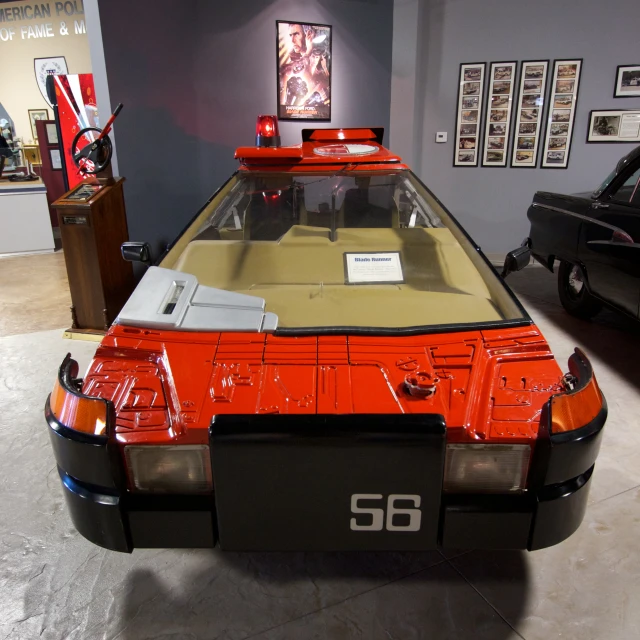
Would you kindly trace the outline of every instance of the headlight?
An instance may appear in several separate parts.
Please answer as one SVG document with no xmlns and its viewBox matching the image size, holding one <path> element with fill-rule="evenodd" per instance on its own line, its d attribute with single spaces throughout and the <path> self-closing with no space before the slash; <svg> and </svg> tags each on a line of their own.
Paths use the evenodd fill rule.
<svg viewBox="0 0 640 640">
<path fill-rule="evenodd" d="M 204 493 L 212 490 L 212 481 L 209 449 L 208 445 L 186 445 L 152 446 L 132 445 L 125 447 L 125 456 L 130 477 L 135 488 L 140 491 L 171 493 Z"/>
<path fill-rule="evenodd" d="M 448 492 L 463 493 L 506 493 L 521 492 L 525 487 L 531 449 L 529 445 L 455 444 L 448 444 L 447 448 L 444 479 L 444 490 Z"/>
</svg>

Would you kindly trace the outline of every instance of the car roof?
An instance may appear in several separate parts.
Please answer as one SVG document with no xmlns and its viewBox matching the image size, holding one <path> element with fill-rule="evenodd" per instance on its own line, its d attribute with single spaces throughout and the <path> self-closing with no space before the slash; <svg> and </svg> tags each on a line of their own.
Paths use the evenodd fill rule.
<svg viewBox="0 0 640 640">
<path fill-rule="evenodd" d="M 400 156 L 389 151 L 382 143 L 384 130 L 380 128 L 330 128 L 326 129 L 302 129 L 302 142 L 298 145 L 271 147 L 239 147 L 234 156 L 241 162 L 241 169 L 261 169 L 273 170 L 277 168 L 308 170 L 319 167 L 328 168 L 334 165 L 352 165 L 359 169 L 398 168 L 406 169 Z"/>
</svg>

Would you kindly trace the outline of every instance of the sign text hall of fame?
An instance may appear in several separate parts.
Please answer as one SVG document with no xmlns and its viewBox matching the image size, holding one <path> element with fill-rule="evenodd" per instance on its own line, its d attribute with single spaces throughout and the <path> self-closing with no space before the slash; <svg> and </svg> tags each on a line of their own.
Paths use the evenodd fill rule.
<svg viewBox="0 0 640 640">
<path fill-rule="evenodd" d="M 7 8 L 0 7 L 0 42 L 8 42 L 18 39 L 26 40 L 30 39 L 49 38 L 57 36 L 79 35 L 87 33 L 84 18 L 84 9 L 82 0 L 67 0 L 63 1 L 29 4 L 24 4 Z"/>
</svg>

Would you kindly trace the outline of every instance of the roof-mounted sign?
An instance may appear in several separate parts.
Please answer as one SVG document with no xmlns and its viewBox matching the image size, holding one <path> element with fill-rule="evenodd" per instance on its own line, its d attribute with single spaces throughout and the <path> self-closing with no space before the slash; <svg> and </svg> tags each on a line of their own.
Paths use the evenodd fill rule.
<svg viewBox="0 0 640 640">
<path fill-rule="evenodd" d="M 332 144 L 318 147 L 313 150 L 315 154 L 323 156 L 338 156 L 342 157 L 347 156 L 361 156 L 375 153 L 380 149 L 376 146 L 367 144 Z"/>
</svg>

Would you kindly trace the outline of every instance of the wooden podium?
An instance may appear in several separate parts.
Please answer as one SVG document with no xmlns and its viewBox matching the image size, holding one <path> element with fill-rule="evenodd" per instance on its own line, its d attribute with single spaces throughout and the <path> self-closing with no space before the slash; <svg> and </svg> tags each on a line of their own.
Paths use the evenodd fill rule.
<svg viewBox="0 0 640 640">
<path fill-rule="evenodd" d="M 118 314 L 133 290 L 134 284 L 132 264 L 122 258 L 120 250 L 122 243 L 128 241 L 128 233 L 123 188 L 124 178 L 118 177 L 94 183 L 84 183 L 75 187 L 53 203 L 52 207 L 57 211 L 72 301 L 71 311 L 72 319 L 71 333 L 104 334 Z"/>
</svg>

